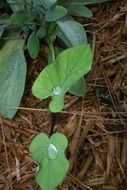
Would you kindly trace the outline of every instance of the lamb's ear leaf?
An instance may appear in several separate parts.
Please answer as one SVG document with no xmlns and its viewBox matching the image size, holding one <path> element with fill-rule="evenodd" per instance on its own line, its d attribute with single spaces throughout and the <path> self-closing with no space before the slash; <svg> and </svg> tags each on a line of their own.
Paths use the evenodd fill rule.
<svg viewBox="0 0 127 190">
<path fill-rule="evenodd" d="M 82 2 L 84 5 L 93 4 L 101 3 L 109 1 L 113 1 L 111 0 L 81 0 L 79 1 L 83 1 Z"/>
<path fill-rule="evenodd" d="M 86 17 L 88 18 L 93 16 L 93 15 L 92 11 L 88 8 L 82 5 L 78 4 L 75 4 L 73 3 L 69 5 L 68 9 L 70 13 L 71 14 L 75 16 L 79 16 Z"/>
<path fill-rule="evenodd" d="M 66 0 L 62 0 L 58 3 L 61 5 L 65 5 L 63 6 L 71 4 L 70 3 L 70 2 L 75 4 L 78 5 L 80 4 L 81 5 L 93 4 L 106 2 L 107 1 L 113 1 L 111 0 L 72 0 L 70 1 Z"/>
<path fill-rule="evenodd" d="M 24 91 L 26 76 L 26 62 L 25 57 L 23 51 L 24 40 L 18 39 L 16 40 L 11 40 L 7 41 L 0 51 L 0 115 L 12 119 L 16 113 L 18 108 Z"/>
<path fill-rule="evenodd" d="M 45 14 L 45 20 L 48 22 L 56 21 L 63 17 L 67 14 L 67 9 L 64 8 L 64 7 L 56 5 L 57 6 L 54 6 L 47 10 Z"/>
<path fill-rule="evenodd" d="M 37 58 L 38 54 L 39 54 L 39 50 L 40 46 L 39 45 L 39 41 L 38 37 L 34 34 L 31 34 L 28 39 L 27 48 L 28 46 L 28 51 L 32 59 L 33 57 L 33 59 Z"/>
<path fill-rule="evenodd" d="M 56 35 L 69 47 L 71 47 L 82 44 L 87 44 L 87 37 L 86 32 L 81 24 L 74 20 L 73 18 L 69 17 L 65 17 L 65 18 L 58 20 L 57 23 Z"/>
<path fill-rule="evenodd" d="M 36 15 L 35 12 L 29 12 L 25 10 L 22 10 L 18 11 L 12 14 L 10 18 L 11 18 L 11 23 L 17 25 L 23 25 L 28 24 L 34 19 Z"/>
<path fill-rule="evenodd" d="M 46 9 L 47 9 L 53 6 L 53 4 L 54 6 L 57 1 L 58 0 L 34 0 L 34 4 L 37 5 L 42 6 Z"/>
</svg>

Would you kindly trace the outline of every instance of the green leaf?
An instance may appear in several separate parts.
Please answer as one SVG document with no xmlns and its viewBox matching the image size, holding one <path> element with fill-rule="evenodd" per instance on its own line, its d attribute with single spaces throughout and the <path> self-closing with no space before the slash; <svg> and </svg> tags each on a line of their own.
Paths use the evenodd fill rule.
<svg viewBox="0 0 127 190">
<path fill-rule="evenodd" d="M 23 25 L 28 24 L 35 18 L 36 14 L 33 12 L 22 10 L 17 12 L 16 12 L 11 16 L 11 20 L 12 24 L 19 25 Z"/>
<path fill-rule="evenodd" d="M 13 11 L 14 12 L 15 12 L 27 9 L 27 10 L 31 10 L 33 5 L 32 0 L 24 0 L 26 1 L 22 0 L 6 0 L 9 5 Z"/>
<path fill-rule="evenodd" d="M 11 8 L 14 12 L 22 10 L 24 10 L 25 6 L 24 8 L 24 1 L 22 0 L 6 0 Z"/>
<path fill-rule="evenodd" d="M 78 16 L 87 17 L 88 18 L 93 16 L 93 14 L 91 10 L 84 6 L 79 4 L 73 4 L 75 3 L 71 4 L 70 4 L 68 8 L 70 12 L 70 14 L 75 15 L 73 16 Z"/>
<path fill-rule="evenodd" d="M 33 33 L 29 36 L 28 40 L 28 44 L 27 44 L 29 55 L 30 53 L 31 58 L 35 59 L 38 55 L 39 54 L 39 50 L 40 46 L 39 45 L 39 41 L 38 37 L 34 34 Z"/>
<path fill-rule="evenodd" d="M 77 96 L 79 96 L 83 97 L 84 96 L 86 91 L 86 87 L 84 79 L 85 78 L 81 78 L 77 81 L 76 82 L 69 90 L 70 93 L 73 94 Z"/>
<path fill-rule="evenodd" d="M 34 0 L 34 4 L 37 5 L 43 6 L 46 10 L 47 9 L 53 6 L 53 4 L 54 6 L 57 1 L 58 0 Z"/>
<path fill-rule="evenodd" d="M 59 56 L 57 55 L 60 54 L 63 50 L 64 49 L 57 47 L 59 46 L 54 46 L 54 49 L 55 57 Z M 48 51 L 48 62 L 50 65 L 53 61 L 52 58 L 52 53 L 50 49 Z"/>
<path fill-rule="evenodd" d="M 86 33 L 82 25 L 70 17 L 71 18 L 67 18 L 61 19 L 57 21 L 57 25 L 58 25 L 56 33 L 59 38 L 64 41 L 65 44 L 69 47 L 70 47 L 81 44 L 87 44 L 87 38 Z"/>
<path fill-rule="evenodd" d="M 85 5 L 90 4 L 103 3 L 101 2 L 112 1 L 110 0 L 62 0 L 58 1 L 58 4 L 63 6 L 67 6 L 72 3 L 79 5 L 80 4 Z"/>
<path fill-rule="evenodd" d="M 40 39 L 45 37 L 47 33 L 46 25 L 41 25 L 36 34 L 37 37 L 40 38 Z"/>
<path fill-rule="evenodd" d="M 79 0 L 82 1 L 85 5 L 92 4 L 101 3 L 109 1 L 112 1 L 110 0 Z"/>
<path fill-rule="evenodd" d="M 64 152 L 68 144 L 67 138 L 62 134 L 61 133 L 57 133 L 53 134 L 49 139 L 46 134 L 42 133 L 38 134 L 40 135 L 35 136 L 35 138 L 33 139 L 29 149 L 31 153 L 34 160 L 38 163 L 39 169 L 39 170 L 36 175 L 36 180 L 40 187 L 44 190 L 54 190 L 54 188 L 62 182 L 67 172 L 69 167 L 69 163 L 64 154 Z"/>
<path fill-rule="evenodd" d="M 65 16 L 66 14 L 67 16 L 67 9 L 64 8 L 64 7 L 56 5 L 57 6 L 54 6 L 47 10 L 45 14 L 45 20 L 49 22 L 54 21 L 56 21 L 61 18 Z"/>
<path fill-rule="evenodd" d="M 0 25 L 0 38 L 1 38 L 6 27 L 6 25 Z"/>
<path fill-rule="evenodd" d="M 0 51 L 0 114 L 4 117 L 11 118 L 9 119 L 13 118 L 16 112 L 21 100 L 24 90 L 26 75 L 26 61 L 24 56 L 23 51 L 24 40 L 10 40 L 6 42 L 6 43 Z M 17 107 L 15 109 L 11 108 L 13 107 Z"/>
<path fill-rule="evenodd" d="M 47 66 L 39 75 L 34 84 L 32 88 L 32 91 L 35 96 L 40 99 L 45 99 L 49 97 L 50 96 L 52 97 L 52 101 L 50 102 L 49 107 L 52 112 L 58 112 L 63 109 L 64 105 L 64 95 L 76 81 L 80 79 L 83 75 L 87 74 L 90 70 L 92 65 L 92 52 L 89 46 L 90 45 L 79 45 L 72 48 L 70 48 L 64 51 L 58 55 L 55 62 Z"/>
</svg>

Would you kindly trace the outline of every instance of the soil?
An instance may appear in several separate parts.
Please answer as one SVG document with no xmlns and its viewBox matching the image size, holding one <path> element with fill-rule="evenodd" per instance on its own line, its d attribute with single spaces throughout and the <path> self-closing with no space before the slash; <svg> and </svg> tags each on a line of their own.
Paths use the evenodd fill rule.
<svg viewBox="0 0 127 190">
<path fill-rule="evenodd" d="M 87 30 L 89 41 L 95 53 L 92 70 L 86 77 L 87 92 L 84 98 L 76 97 L 68 93 L 65 98 L 65 106 L 64 110 L 56 114 L 55 123 L 54 122 L 52 114 L 48 112 L 48 104 L 49 100 L 41 101 L 37 99 L 32 95 L 31 90 L 32 85 L 36 77 L 45 65 L 47 60 L 46 49 L 43 44 L 38 59 L 34 61 L 27 57 L 28 67 L 28 72 L 26 88 L 22 101 L 16 116 L 11 120 L 0 117 L 0 123 L 1 127 L 0 134 L 0 189 L 9 190 L 39 190 L 34 178 L 36 170 L 36 166 L 29 153 L 28 148 L 33 137 L 40 132 L 50 134 L 51 126 L 54 125 L 54 132 L 58 131 L 64 133 L 67 137 L 69 142 L 69 146 L 66 153 L 70 163 L 70 168 L 66 177 L 62 184 L 56 189 L 61 190 L 127 190 L 127 0 L 121 0 L 106 3 L 99 5 L 92 5 L 91 8 L 95 15 L 89 19 L 78 18 Z"/>
</svg>

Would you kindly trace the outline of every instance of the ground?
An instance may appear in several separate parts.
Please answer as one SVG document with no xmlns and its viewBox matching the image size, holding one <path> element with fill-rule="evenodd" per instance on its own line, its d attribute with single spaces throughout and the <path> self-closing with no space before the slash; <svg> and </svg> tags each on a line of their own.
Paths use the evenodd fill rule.
<svg viewBox="0 0 127 190">
<path fill-rule="evenodd" d="M 127 190 L 127 4 L 126 0 L 112 1 L 114 2 L 91 6 L 94 13 L 93 17 L 89 19 L 84 19 L 80 18 L 81 23 L 84 24 L 88 34 L 89 41 L 94 52 L 94 58 L 92 70 L 87 76 L 86 81 L 87 91 L 84 98 L 80 98 L 67 94 L 65 100 L 65 109 L 56 115 L 54 132 L 59 131 L 63 133 L 67 136 L 69 142 L 69 146 L 66 153 L 70 163 L 70 169 L 64 181 L 58 188 L 58 190 Z M 53 120 L 52 114 L 47 111 L 48 100 L 44 101 L 40 101 L 34 97 L 31 92 L 31 87 L 36 77 L 46 63 L 46 49 L 42 46 L 40 54 L 37 60 L 33 61 L 28 58 L 28 72 L 26 88 L 23 99 L 15 118 L 11 120 L 0 118 L 1 131 L 0 132 L 0 189 L 9 190 L 40 190 L 34 179 L 36 170 L 36 166 L 31 157 L 28 150 L 29 145 L 33 137 L 40 132 L 50 133 Z"/>
</svg>

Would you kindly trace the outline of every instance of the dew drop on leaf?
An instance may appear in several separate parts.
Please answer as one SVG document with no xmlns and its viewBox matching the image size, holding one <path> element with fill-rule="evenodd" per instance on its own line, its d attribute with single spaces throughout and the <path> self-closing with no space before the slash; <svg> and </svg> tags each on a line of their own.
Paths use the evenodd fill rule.
<svg viewBox="0 0 127 190">
<path fill-rule="evenodd" d="M 59 86 L 54 88 L 53 89 L 53 93 L 54 95 L 58 95 L 61 94 L 62 90 Z"/>
<path fill-rule="evenodd" d="M 56 159 L 57 155 L 57 151 L 58 152 L 56 148 L 53 144 L 49 144 L 47 148 L 48 157 L 51 159 Z"/>
<path fill-rule="evenodd" d="M 38 164 L 36 163 L 37 165 L 36 170 L 36 174 L 38 172 L 40 168 Z"/>
</svg>

